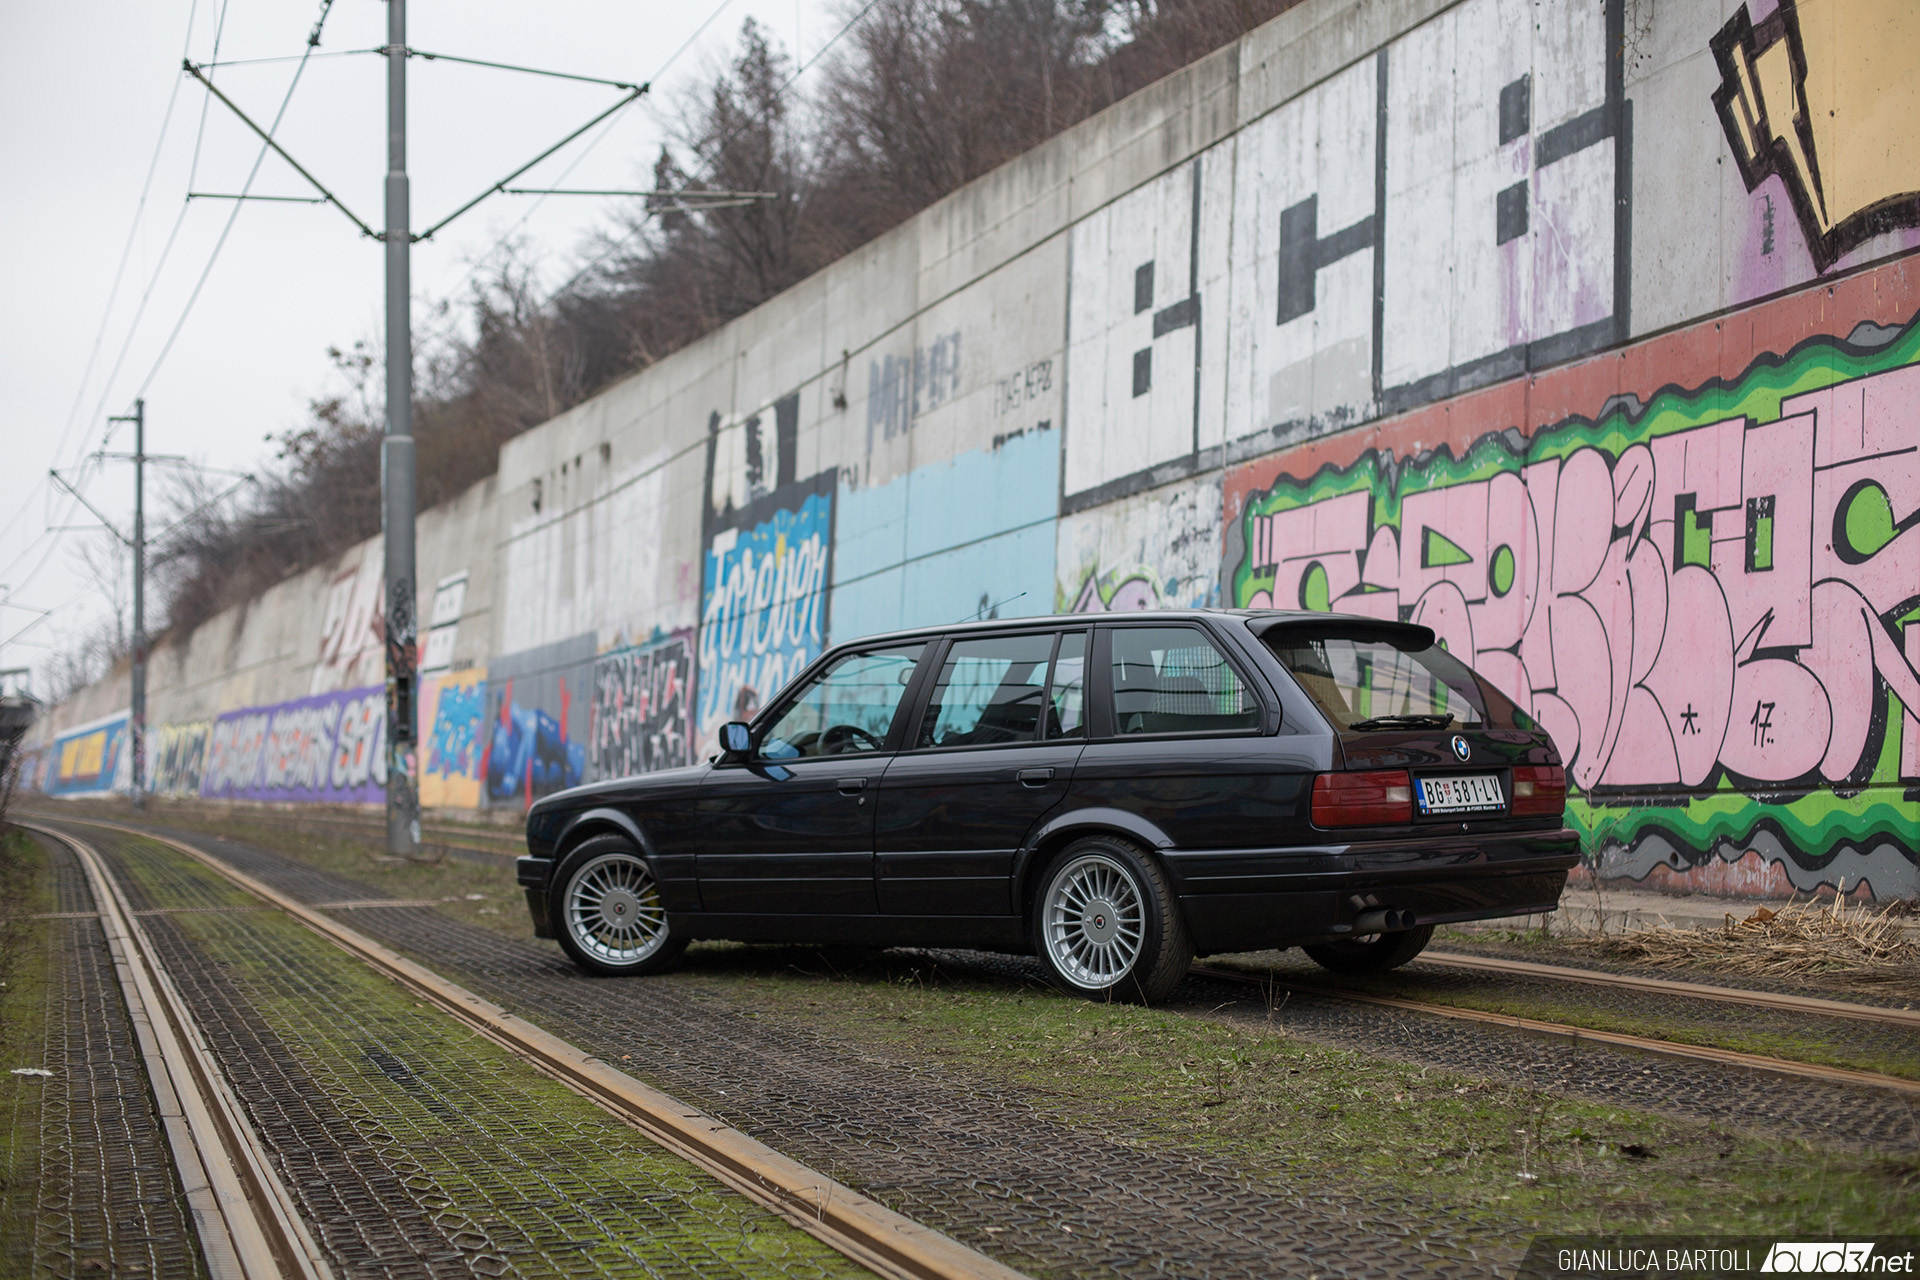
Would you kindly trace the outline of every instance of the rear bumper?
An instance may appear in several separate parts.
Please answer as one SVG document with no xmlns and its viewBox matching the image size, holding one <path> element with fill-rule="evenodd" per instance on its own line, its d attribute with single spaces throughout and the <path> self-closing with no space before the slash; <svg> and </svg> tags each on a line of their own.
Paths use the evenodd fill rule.
<svg viewBox="0 0 1920 1280">
<path fill-rule="evenodd" d="M 1411 912 L 1418 926 L 1554 911 L 1570 869 L 1578 862 L 1578 835 L 1565 830 L 1388 841 L 1284 850 L 1165 852 L 1166 861 L 1197 950 L 1203 953 L 1282 947 L 1349 936 L 1360 912 L 1383 908 Z"/>
</svg>

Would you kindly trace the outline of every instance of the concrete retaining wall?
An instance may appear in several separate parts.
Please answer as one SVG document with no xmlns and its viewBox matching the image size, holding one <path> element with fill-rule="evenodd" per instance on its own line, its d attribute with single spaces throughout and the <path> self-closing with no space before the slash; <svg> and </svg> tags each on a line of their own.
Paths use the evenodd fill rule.
<svg viewBox="0 0 1920 1280">
<path fill-rule="evenodd" d="M 1428 622 L 1554 730 L 1580 791 L 1574 808 L 1607 872 L 1658 885 L 1774 893 L 1836 885 L 1882 897 L 1920 893 L 1920 399 L 1920 112 L 1920 19 L 1904 0 L 1460 0 L 1313 0 L 989 175 L 748 315 L 502 448 L 497 476 L 420 519 L 423 638 L 422 793 L 430 805 L 516 809 L 559 785 L 692 760 L 827 643 L 879 630 L 970 617 L 1202 604 L 1326 607 Z M 150 697 L 159 787 L 290 800 L 377 786 L 353 761 L 373 744 L 356 692 L 381 679 L 378 542 L 287 582 L 156 653 Z M 76 698 L 40 729 L 41 785 L 60 790 L 63 735 L 126 706 L 124 674 Z"/>
</svg>

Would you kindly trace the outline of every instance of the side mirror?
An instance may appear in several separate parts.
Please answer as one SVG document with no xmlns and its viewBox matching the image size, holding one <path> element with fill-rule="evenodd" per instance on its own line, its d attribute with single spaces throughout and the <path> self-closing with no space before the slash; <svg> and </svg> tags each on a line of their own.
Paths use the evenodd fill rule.
<svg viewBox="0 0 1920 1280">
<path fill-rule="evenodd" d="M 729 722 L 722 725 L 719 734 L 719 739 L 722 750 L 730 754 L 747 754 L 751 749 L 751 738 L 748 725 L 743 722 Z"/>
</svg>

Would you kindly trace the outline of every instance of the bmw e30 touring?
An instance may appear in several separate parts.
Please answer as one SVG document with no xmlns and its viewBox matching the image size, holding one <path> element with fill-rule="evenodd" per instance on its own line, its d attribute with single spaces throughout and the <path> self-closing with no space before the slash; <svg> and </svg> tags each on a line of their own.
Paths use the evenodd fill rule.
<svg viewBox="0 0 1920 1280">
<path fill-rule="evenodd" d="M 750 722 L 723 725 L 717 755 L 693 767 L 589 784 L 540 799 L 530 810 L 519 874 L 537 935 L 556 939 L 579 968 L 598 974 L 640 974 L 666 967 L 691 940 L 963 947 L 1036 955 L 1057 987 L 1090 997 L 1154 1001 L 1173 989 L 1195 955 L 1296 946 L 1336 971 L 1387 970 L 1417 956 L 1437 924 L 1553 911 L 1579 848 L 1564 822 L 1564 765 L 1545 729 L 1417 625 L 1322 613 L 1213 610 L 990 621 L 901 632 L 838 645 L 811 663 Z"/>
</svg>

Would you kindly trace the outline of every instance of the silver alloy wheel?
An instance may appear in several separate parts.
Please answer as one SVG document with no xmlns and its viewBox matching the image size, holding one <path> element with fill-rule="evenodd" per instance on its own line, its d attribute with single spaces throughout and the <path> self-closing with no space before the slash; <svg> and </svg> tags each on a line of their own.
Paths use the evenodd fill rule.
<svg viewBox="0 0 1920 1280">
<path fill-rule="evenodd" d="M 1041 910 L 1043 942 L 1053 965 L 1070 983 L 1092 990 L 1108 988 L 1129 974 L 1142 954 L 1145 941 L 1145 911 L 1141 893 L 1129 868 L 1105 854 L 1091 853 L 1073 859 L 1051 878 Z"/>
<path fill-rule="evenodd" d="M 592 859 L 574 874 L 565 891 L 563 918 L 572 940 L 585 954 L 609 966 L 626 966 L 643 962 L 664 946 L 668 938 L 666 917 L 654 876 L 641 858 L 626 852 L 611 852 Z"/>
</svg>

